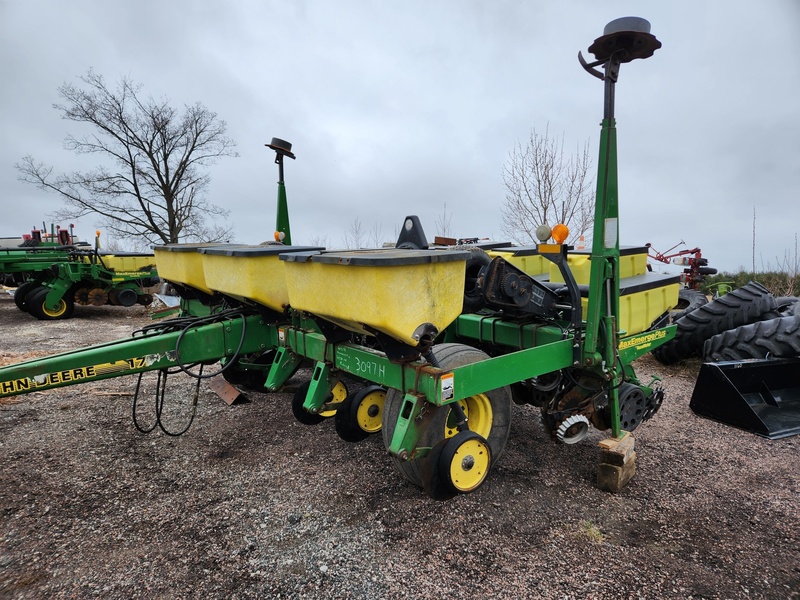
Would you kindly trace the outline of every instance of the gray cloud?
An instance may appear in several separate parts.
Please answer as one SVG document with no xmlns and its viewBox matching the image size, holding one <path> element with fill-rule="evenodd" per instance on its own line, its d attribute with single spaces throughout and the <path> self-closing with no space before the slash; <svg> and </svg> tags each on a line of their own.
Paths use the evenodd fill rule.
<svg viewBox="0 0 800 600">
<path fill-rule="evenodd" d="M 730 270 L 751 265 L 753 210 L 756 206 L 756 265 L 774 264 L 793 248 L 800 212 L 800 68 L 793 42 L 800 31 L 800 9 L 794 0 L 777 0 L 757 9 L 744 0 L 647 4 L 632 1 L 536 3 L 504 2 L 254 2 L 103 2 L 99 0 L 6 0 L 0 3 L 0 75 L 4 84 L 0 178 L 3 201 L 2 235 L 21 234 L 57 208 L 59 199 L 18 181 L 13 165 L 27 152 L 63 171 L 83 163 L 61 148 L 65 134 L 76 129 L 53 109 L 58 87 L 93 68 L 110 80 L 129 75 L 154 96 L 168 96 L 176 105 L 200 101 L 225 120 L 242 156 L 222 161 L 212 169 L 211 200 L 229 208 L 239 241 L 255 243 L 270 236 L 274 223 L 276 169 L 264 144 L 276 135 L 292 142 L 298 158 L 286 166 L 287 185 L 295 242 L 325 235 L 336 245 L 357 216 L 367 229 L 378 223 L 389 240 L 405 214 L 419 214 L 431 235 L 446 202 L 455 236 L 500 236 L 501 170 L 511 148 L 534 127 L 564 134 L 568 145 L 598 141 L 603 85 L 583 72 L 576 59 L 612 19 L 634 13 L 649 19 L 663 46 L 651 59 L 624 65 L 617 92 L 622 244 L 651 243 L 662 251 L 680 241 L 702 248 L 716 267 Z M 81 234 L 89 237 L 96 226 L 90 218 L 77 223 Z"/>
</svg>

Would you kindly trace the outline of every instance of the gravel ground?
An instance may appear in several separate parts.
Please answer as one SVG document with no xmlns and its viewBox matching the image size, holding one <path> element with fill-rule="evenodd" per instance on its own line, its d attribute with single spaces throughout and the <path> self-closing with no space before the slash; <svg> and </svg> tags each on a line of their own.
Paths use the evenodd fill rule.
<svg viewBox="0 0 800 600">
<path fill-rule="evenodd" d="M 505 455 L 479 491 L 444 502 L 434 502 L 394 472 L 377 435 L 357 445 L 340 441 L 329 421 L 316 426 L 301 426 L 291 415 L 289 394 L 250 394 L 252 402 L 228 407 L 203 384 L 195 423 L 182 437 L 139 433 L 131 422 L 132 378 L 126 377 L 17 397 L 0 405 L 0 598 L 133 598 L 200 597 L 231 598 L 800 598 L 800 437 L 771 441 L 697 417 L 687 408 L 700 362 L 667 368 L 646 357 L 636 364 L 639 375 L 661 374 L 668 394 L 661 412 L 635 432 L 638 474 L 620 494 L 601 493 L 594 485 L 600 431 L 575 446 L 555 445 L 541 429 L 535 408 L 514 406 L 511 436 Z M 7 363 L 124 336 L 149 321 L 145 308 L 78 308 L 70 321 L 42 323 L 16 310 L 10 296 L 0 297 L 0 362 Z M 191 383 L 176 375 L 163 420 L 177 430 L 186 422 Z M 289 383 L 289 393 L 310 374 L 302 370 Z M 141 420 L 152 419 L 151 399 L 142 407 Z"/>
</svg>

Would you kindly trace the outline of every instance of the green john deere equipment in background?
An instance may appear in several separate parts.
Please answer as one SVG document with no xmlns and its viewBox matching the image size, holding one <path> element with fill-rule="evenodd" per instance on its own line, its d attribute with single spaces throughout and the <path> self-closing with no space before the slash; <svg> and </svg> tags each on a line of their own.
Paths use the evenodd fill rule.
<svg viewBox="0 0 800 600">
<path fill-rule="evenodd" d="M 99 251 L 97 242 L 94 248 L 87 243 L 75 243 L 72 235 L 60 236 L 68 230 L 59 230 L 59 241 L 65 244 L 42 243 L 0 248 L 0 272 L 22 281 L 17 285 L 14 295 L 16 306 L 41 320 L 65 319 L 71 317 L 76 304 L 98 306 L 107 305 L 132 306 L 136 304 L 149 304 L 153 299 L 145 289 L 159 283 L 154 254 L 122 252 L 114 253 L 103 253 Z"/>
</svg>

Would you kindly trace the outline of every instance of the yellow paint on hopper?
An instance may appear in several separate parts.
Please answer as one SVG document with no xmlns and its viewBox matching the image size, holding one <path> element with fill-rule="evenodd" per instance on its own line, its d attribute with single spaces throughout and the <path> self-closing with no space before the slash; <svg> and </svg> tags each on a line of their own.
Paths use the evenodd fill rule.
<svg viewBox="0 0 800 600">
<path fill-rule="evenodd" d="M 103 263 L 107 268 L 119 273 L 125 272 L 127 273 L 145 270 L 149 270 L 155 266 L 155 259 L 153 254 L 135 254 L 131 253 L 129 254 L 112 255 L 106 254 L 100 255 Z"/>
<path fill-rule="evenodd" d="M 160 277 L 168 281 L 189 286 L 209 294 L 214 292 L 206 285 L 202 262 L 202 257 L 198 250 L 202 248 L 219 247 L 219 246 L 230 247 L 235 246 L 215 243 L 204 243 L 202 244 L 171 244 L 154 247 L 158 272 Z"/>
<path fill-rule="evenodd" d="M 619 260 L 619 277 L 624 278 L 642 275 L 647 272 L 647 247 L 639 248 L 621 248 Z M 568 263 L 571 271 L 578 285 L 589 285 L 590 281 L 591 266 L 590 253 L 569 253 L 568 258 Z M 563 282 L 564 280 L 557 265 L 551 263 L 550 270 L 550 281 L 557 282 Z"/>
<path fill-rule="evenodd" d="M 244 246 L 228 249 L 216 247 L 200 250 L 203 271 L 206 285 L 211 289 L 234 297 L 252 300 L 281 313 L 289 303 L 289 299 L 284 270 L 284 262 L 279 260 L 279 254 L 290 252 L 308 252 L 324 250 L 319 248 L 276 245 Z"/>
<path fill-rule="evenodd" d="M 380 249 L 376 250 L 328 252 L 308 257 L 283 255 L 290 304 L 293 308 L 309 312 L 355 332 L 369 332 L 369 327 L 415 347 L 419 341 L 413 337 L 420 324 L 432 323 L 440 332 L 453 322 L 462 311 L 466 260 L 470 253 L 461 251 Z"/>
<path fill-rule="evenodd" d="M 680 286 L 677 277 L 652 273 L 625 278 L 620 281 L 620 304 L 618 328 L 628 336 L 646 331 L 656 319 L 677 305 Z M 583 319 L 587 318 L 588 298 L 584 296 L 581 300 Z"/>
<path fill-rule="evenodd" d="M 549 272 L 549 268 L 552 263 L 534 251 L 529 247 L 524 247 L 516 248 L 511 247 L 507 248 L 486 250 L 491 258 L 501 257 L 530 276 L 545 274 Z"/>
</svg>

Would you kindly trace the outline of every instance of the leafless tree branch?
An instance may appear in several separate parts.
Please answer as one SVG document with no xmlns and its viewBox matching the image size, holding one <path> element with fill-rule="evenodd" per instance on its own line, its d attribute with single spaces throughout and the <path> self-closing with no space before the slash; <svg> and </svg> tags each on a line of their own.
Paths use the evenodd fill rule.
<svg viewBox="0 0 800 600">
<path fill-rule="evenodd" d="M 52 105 L 68 120 L 89 125 L 94 130 L 83 137 L 70 134 L 65 139 L 64 148 L 77 154 L 97 154 L 104 158 L 103 164 L 89 171 L 53 175 L 53 168 L 27 155 L 16 165 L 21 180 L 60 195 L 66 204 L 55 216 L 66 219 L 78 218 L 91 214 L 100 215 L 106 228 L 118 238 L 131 240 L 139 246 L 184 241 L 223 241 L 230 237 L 230 228 L 222 222 L 228 212 L 207 201 L 204 194 L 211 180 L 204 169 L 224 156 L 237 156 L 234 141 L 226 136 L 226 124 L 201 104 L 185 106 L 182 115 L 164 99 L 142 98 L 141 87 L 123 76 L 115 89 L 109 87 L 102 76 L 90 70 L 81 78 L 82 85 L 64 84 L 57 90 L 64 103 Z"/>
<path fill-rule="evenodd" d="M 549 128 L 542 134 L 533 129 L 528 140 L 524 145 L 520 141 L 511 152 L 503 170 L 503 179 L 506 190 L 506 197 L 501 209 L 503 233 L 519 243 L 536 242 L 535 231 L 539 225 L 563 223 L 571 229 L 569 243 L 574 243 L 582 234 L 587 240 L 592 230 L 594 208 L 593 179 L 591 172 L 592 163 L 589 153 L 588 142 L 577 149 L 573 156 L 565 156 L 563 135 L 558 139 L 549 137 Z"/>
</svg>

